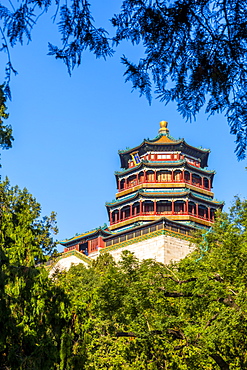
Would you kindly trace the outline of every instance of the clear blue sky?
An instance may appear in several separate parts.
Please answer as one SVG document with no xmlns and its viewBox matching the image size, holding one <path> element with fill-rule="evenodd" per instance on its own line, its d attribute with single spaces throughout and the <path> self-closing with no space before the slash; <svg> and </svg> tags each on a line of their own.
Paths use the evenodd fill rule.
<svg viewBox="0 0 247 370">
<path fill-rule="evenodd" d="M 247 195 L 246 178 L 247 180 L 246 161 L 238 162 L 234 153 L 235 144 L 224 117 L 219 114 L 209 119 L 202 112 L 194 123 L 186 123 L 178 113 L 174 104 L 166 106 L 154 99 L 150 107 L 144 97 L 140 98 L 137 91 L 131 92 L 131 85 L 124 83 L 124 69 L 119 60 L 123 53 L 135 60 L 142 52 L 141 47 L 135 48 L 126 44 L 119 49 L 113 58 L 106 60 L 96 60 L 93 55 L 85 52 L 81 67 L 74 70 L 72 77 L 67 74 L 66 68 L 62 63 L 46 55 L 48 51 L 47 45 L 48 41 L 56 44 L 59 39 L 55 25 L 50 24 L 51 14 L 43 16 L 33 34 L 33 41 L 28 45 L 15 47 L 12 52 L 12 61 L 19 74 L 12 79 L 12 102 L 8 102 L 9 122 L 13 127 L 15 140 L 12 150 L 2 151 L 1 159 L 2 167 L 2 178 L 8 176 L 12 184 L 27 188 L 41 204 L 43 216 L 53 211 L 57 212 L 59 232 L 57 239 L 61 240 L 94 228 L 108 222 L 105 202 L 110 201 L 115 197 L 116 187 L 114 172 L 120 168 L 117 150 L 138 145 L 145 138 L 154 138 L 157 134 L 160 120 L 168 120 L 170 133 L 175 138 L 183 137 L 190 145 L 210 148 L 209 168 L 216 171 L 213 190 L 216 199 L 225 201 L 225 211 L 230 206 L 236 194 L 245 199 Z M 109 27 L 107 21 L 119 8 L 120 0 L 102 2 L 98 0 L 94 2 L 93 10 L 97 24 Z M 3 80 L 4 56 L 1 57 L 1 76 Z"/>
</svg>

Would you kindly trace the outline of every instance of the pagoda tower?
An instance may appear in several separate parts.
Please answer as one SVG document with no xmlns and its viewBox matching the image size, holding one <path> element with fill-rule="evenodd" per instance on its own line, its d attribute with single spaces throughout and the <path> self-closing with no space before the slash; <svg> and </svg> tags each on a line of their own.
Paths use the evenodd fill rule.
<svg viewBox="0 0 247 370">
<path fill-rule="evenodd" d="M 145 224 L 163 217 L 195 228 L 208 228 L 213 224 L 215 211 L 223 206 L 223 202 L 214 201 L 214 195 L 211 191 L 215 172 L 206 169 L 210 150 L 191 146 L 186 143 L 184 139 L 177 140 L 170 136 L 166 121 L 161 121 L 158 136 L 151 140 L 145 140 L 137 147 L 130 149 L 119 151 L 122 170 L 115 173 L 118 190 L 114 201 L 106 203 L 110 224 L 109 229 L 114 232 L 124 231 L 134 226 Z"/>
<path fill-rule="evenodd" d="M 109 219 L 109 226 L 104 225 L 95 229 L 77 234 L 71 238 L 59 242 L 65 249 L 61 255 L 51 266 L 51 274 L 58 269 L 67 269 L 73 264 L 83 263 L 87 266 L 102 253 L 109 252 L 117 262 L 120 258 L 122 253 L 127 250 L 135 254 L 138 259 L 153 259 L 164 264 L 180 260 L 193 250 L 193 234 L 196 228 L 208 229 L 213 223 L 216 210 L 223 208 L 223 202 L 215 201 L 212 186 L 215 172 L 207 169 L 208 156 L 211 150 L 189 146 L 184 139 L 177 140 L 170 136 L 166 121 L 161 121 L 158 136 L 151 140 L 145 140 L 135 148 L 119 151 L 121 170 L 115 173 L 117 188 L 116 198 L 111 202 L 106 203 Z"/>
</svg>

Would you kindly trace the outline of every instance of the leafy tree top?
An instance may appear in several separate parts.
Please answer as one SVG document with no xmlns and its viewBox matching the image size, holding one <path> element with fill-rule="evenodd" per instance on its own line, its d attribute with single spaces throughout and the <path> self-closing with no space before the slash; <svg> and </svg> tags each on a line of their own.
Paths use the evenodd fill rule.
<svg viewBox="0 0 247 370">
<path fill-rule="evenodd" d="M 41 206 L 31 194 L 25 189 L 21 190 L 16 186 L 11 188 L 8 179 L 0 184 L 0 199 L 1 211 L 0 215 L 1 219 L 0 226 L 0 247 L 5 253 L 11 264 L 18 266 L 30 266 L 34 267 L 37 263 L 46 261 L 49 256 L 54 253 L 56 244 L 53 240 L 52 233 L 57 233 L 56 221 L 54 211 L 50 216 L 41 218 Z"/>
<path fill-rule="evenodd" d="M 67 332 L 71 345 L 66 347 L 69 368 L 102 369 L 124 369 L 128 370 L 143 369 L 158 370 L 162 369 L 205 370 L 241 370 L 247 367 L 246 349 L 247 345 L 246 337 L 247 329 L 246 272 L 247 255 L 246 250 L 247 202 L 237 199 L 230 214 L 218 213 L 216 223 L 212 229 L 195 239 L 195 251 L 177 264 L 164 265 L 151 260 L 138 261 L 131 252 L 125 251 L 117 265 L 109 254 L 102 254 L 89 269 L 82 265 L 74 266 L 67 272 L 58 276 L 57 283 L 66 290 L 70 298 L 73 321 L 71 330 Z"/>
<path fill-rule="evenodd" d="M 236 135 L 236 152 L 238 159 L 244 159 L 246 154 L 247 132 L 246 88 L 247 84 L 246 67 L 246 39 L 247 31 L 246 2 L 242 0 L 177 0 L 171 2 L 167 0 L 123 0 L 120 13 L 113 16 L 111 22 L 116 31 L 112 36 L 102 27 L 96 28 L 90 9 L 90 3 L 86 0 L 57 1 L 37 0 L 21 0 L 0 6 L 2 45 L 1 50 L 7 52 L 5 93 L 10 95 L 9 83 L 11 74 L 16 72 L 10 58 L 10 47 L 14 47 L 18 42 L 22 44 L 24 40 L 31 41 L 31 33 L 40 16 L 47 12 L 49 8 L 55 5 L 54 20 L 58 25 L 58 29 L 61 35 L 61 46 L 56 46 L 49 43 L 49 54 L 64 61 L 70 74 L 74 67 L 80 65 L 83 52 L 88 49 L 98 57 L 105 58 L 112 55 L 115 47 L 125 40 L 135 45 L 141 43 L 144 47 L 144 56 L 135 65 L 126 56 L 122 56 L 122 62 L 126 67 L 126 81 L 131 81 L 134 89 L 136 89 L 150 101 L 154 90 L 158 98 L 166 104 L 171 101 L 177 101 L 178 110 L 184 118 L 192 120 L 204 106 L 209 116 L 216 112 L 225 114 L 232 134 Z"/>
<path fill-rule="evenodd" d="M 4 149 L 8 149 L 12 147 L 13 138 L 12 133 L 12 129 L 10 125 L 5 125 L 3 120 L 8 118 L 9 115 L 6 113 L 6 109 L 7 109 L 5 104 L 6 100 L 6 98 L 4 95 L 3 89 L 3 85 L 1 86 L 0 87 L 0 147 Z"/>
</svg>

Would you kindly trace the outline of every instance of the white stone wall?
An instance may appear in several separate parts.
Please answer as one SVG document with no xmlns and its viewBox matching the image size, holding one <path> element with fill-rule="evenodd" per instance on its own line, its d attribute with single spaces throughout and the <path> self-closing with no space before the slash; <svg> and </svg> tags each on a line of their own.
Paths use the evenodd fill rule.
<svg viewBox="0 0 247 370">
<path fill-rule="evenodd" d="M 73 265 L 77 265 L 81 263 L 83 263 L 86 267 L 87 265 L 88 264 L 81 259 L 73 255 L 63 258 L 61 258 L 51 269 L 49 275 L 50 276 L 52 276 L 55 272 L 59 270 L 60 271 L 66 270 L 66 271 Z"/>
<path fill-rule="evenodd" d="M 180 260 L 193 250 L 193 246 L 191 246 L 190 241 L 167 235 L 161 235 L 145 240 L 123 247 L 113 250 L 109 250 L 109 253 L 112 255 L 116 262 L 120 261 L 121 253 L 126 250 L 134 253 L 136 257 L 140 260 L 147 259 L 153 259 L 158 262 L 166 264 L 170 263 L 172 261 L 176 262 Z M 76 265 L 82 263 L 87 266 L 86 262 L 74 255 L 66 257 L 66 253 L 51 269 L 50 274 L 51 275 L 57 270 L 68 270 L 72 264 Z M 100 250 L 90 255 L 90 259 L 96 259 L 100 253 L 103 253 L 104 251 L 108 252 L 107 248 L 101 248 Z"/>
<path fill-rule="evenodd" d="M 190 241 L 182 239 L 178 239 L 178 238 L 166 235 L 163 235 L 164 239 L 163 247 L 165 251 L 165 255 L 164 262 L 162 263 L 167 264 L 171 262 L 171 261 L 176 262 L 182 259 L 191 252 L 192 252 L 194 248 Z"/>
<path fill-rule="evenodd" d="M 108 252 L 113 256 L 116 261 L 119 261 L 122 252 L 126 250 L 134 253 L 137 258 L 141 260 L 146 259 L 154 259 L 155 261 L 167 264 L 172 261 L 179 261 L 192 251 L 193 247 L 190 246 L 190 242 L 186 240 L 176 238 L 172 236 L 166 235 L 161 235 L 134 244 L 113 250 Z"/>
</svg>

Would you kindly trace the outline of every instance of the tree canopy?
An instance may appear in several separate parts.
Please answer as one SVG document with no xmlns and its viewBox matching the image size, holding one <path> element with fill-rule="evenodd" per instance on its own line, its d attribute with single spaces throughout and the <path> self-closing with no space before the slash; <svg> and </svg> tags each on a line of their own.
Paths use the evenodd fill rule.
<svg viewBox="0 0 247 370">
<path fill-rule="evenodd" d="M 5 102 L 6 104 L 6 98 L 4 95 L 3 89 L 3 85 L 1 86 L 0 87 L 0 148 L 4 149 L 8 149 L 12 147 L 13 138 L 12 133 L 12 129 L 10 125 L 6 125 L 3 120 L 8 118 L 9 115 L 6 112 L 7 108 Z"/>
<path fill-rule="evenodd" d="M 246 2 L 242 0 L 178 0 L 174 1 L 162 0 L 123 0 L 120 13 L 112 15 L 111 22 L 116 32 L 110 35 L 105 28 L 96 27 L 88 0 L 55 1 L 39 0 L 21 0 L 0 6 L 2 46 L 1 51 L 7 52 L 8 59 L 6 69 L 5 94 L 10 94 L 9 83 L 11 74 L 15 72 L 10 56 L 10 49 L 18 43 L 31 40 L 32 30 L 39 18 L 51 8 L 53 9 L 53 21 L 57 23 L 61 38 L 61 46 L 49 44 L 49 54 L 64 61 L 70 74 L 74 67 L 80 65 L 84 51 L 88 50 L 98 57 L 106 58 L 112 55 L 116 46 L 126 39 L 135 45 L 143 44 L 144 54 L 137 63 L 133 63 L 126 55 L 121 58 L 126 68 L 126 81 L 131 81 L 133 88 L 139 90 L 141 95 L 145 95 L 150 102 L 153 94 L 166 104 L 172 101 L 176 101 L 180 114 L 187 119 L 193 119 L 203 107 L 210 116 L 216 112 L 225 114 L 232 134 L 236 135 L 236 154 L 239 159 L 245 158 L 247 141 L 246 78 L 246 43 L 247 35 Z"/>
<path fill-rule="evenodd" d="M 17 186 L 12 188 L 7 180 L 0 184 L 0 328 L 0 369 L 52 369 L 59 361 L 60 339 L 63 326 L 65 322 L 65 313 L 64 309 L 67 301 L 64 292 L 53 284 L 52 280 L 48 278 L 48 272 L 41 263 L 46 261 L 55 251 L 55 245 L 52 239 L 52 234 L 56 229 L 54 213 L 50 217 L 40 218 L 41 209 L 39 204 L 26 189 L 20 190 Z"/>
<path fill-rule="evenodd" d="M 230 214 L 218 213 L 215 224 L 211 230 L 195 237 L 195 251 L 178 263 L 167 265 L 150 260 L 139 261 L 128 251 L 124 252 L 120 261 L 116 264 L 111 255 L 104 253 L 87 268 L 83 265 L 73 266 L 68 272 L 58 271 L 49 279 L 44 263 L 50 255 L 54 257 L 54 243 L 51 238 L 55 220 L 53 215 L 42 220 L 40 216 L 40 206 L 27 190 L 12 186 L 6 181 L 1 184 L 0 263 L 0 369 L 38 369 L 133 370 L 241 370 L 247 368 L 247 293 L 246 286 L 247 256 L 247 202 L 237 198 Z"/>
<path fill-rule="evenodd" d="M 224 370 L 243 369 L 247 367 L 246 347 L 247 320 L 246 311 L 246 273 L 247 255 L 246 250 L 247 202 L 237 199 L 230 215 L 224 214 L 219 215 L 213 229 L 197 239 L 195 252 L 178 263 L 167 266 L 150 260 L 140 262 L 129 252 L 124 253 L 119 264 L 115 263 L 110 255 L 102 254 L 94 264 L 88 269 L 81 265 L 71 268 L 68 273 L 61 275 L 57 281 L 67 291 L 73 310 L 72 326 L 67 331 L 66 343 L 71 343 L 71 347 L 66 345 L 68 368 L 75 369 L 79 367 L 86 369 L 148 369 L 215 370 L 219 369 Z"/>
</svg>

